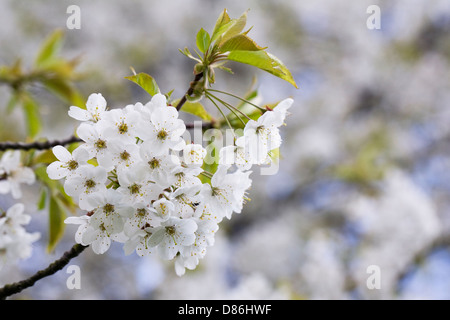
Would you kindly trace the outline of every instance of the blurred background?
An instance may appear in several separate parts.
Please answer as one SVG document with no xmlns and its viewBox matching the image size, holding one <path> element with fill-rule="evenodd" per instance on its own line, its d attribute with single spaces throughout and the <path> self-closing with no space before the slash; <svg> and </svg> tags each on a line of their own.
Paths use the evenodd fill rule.
<svg viewBox="0 0 450 320">
<path fill-rule="evenodd" d="M 20 57 L 24 69 L 31 65 L 45 38 L 56 29 L 63 29 L 65 40 L 60 54 L 67 59 L 78 59 L 76 87 L 84 98 L 95 92 L 101 92 L 111 107 L 121 107 L 131 103 L 148 101 L 148 94 L 123 77 L 131 75 L 130 67 L 153 76 L 164 93 L 175 89 L 173 96 L 179 97 L 186 91 L 192 78 L 193 63 L 177 50 L 185 47 L 194 48 L 196 32 L 201 28 L 211 31 L 218 16 L 225 7 L 234 19 L 250 7 L 247 26 L 254 26 L 249 36 L 283 61 L 293 74 L 299 89 L 271 75 L 243 65 L 229 63 L 235 74 L 217 72 L 215 88 L 243 96 L 255 76 L 263 104 L 293 97 L 295 102 L 282 133 L 283 139 L 279 172 L 271 176 L 253 175 L 253 184 L 243 213 L 220 225 L 216 241 L 195 271 L 189 271 L 181 278 L 175 275 L 172 262 L 167 263 L 153 257 L 124 256 L 121 244 L 115 243 L 107 253 L 99 256 L 88 249 L 70 263 L 81 267 L 81 290 L 68 290 L 66 268 L 12 298 L 21 299 L 450 299 L 450 4 L 448 0 L 346 1 L 323 0 L 307 1 L 278 0 L 220 1 L 195 0 L 151 1 L 138 0 L 122 1 L 24 1 L 0 0 L 0 65 L 12 65 Z M 48 211 L 36 209 L 38 194 L 33 186 L 26 189 L 27 211 L 33 218 L 27 230 L 41 232 L 41 240 L 35 243 L 31 258 L 0 270 L 0 285 L 23 279 L 45 267 L 73 245 L 76 226 L 68 225 L 62 240 L 50 255 L 46 251 Z M 39 104 L 43 122 L 41 136 L 51 139 L 69 137 L 77 125 L 67 114 L 69 104 L 51 94 L 39 84 L 28 89 Z M 0 141 L 25 139 L 22 110 L 5 113 L 12 93 L 8 86 L 0 86 Z M 67 9 L 72 4 L 81 8 L 81 29 L 66 29 Z M 366 11 L 371 4 L 381 8 L 381 29 L 370 30 L 365 23 L 371 14 Z M 380 288 L 370 289 L 371 278 L 374 265 L 381 277 Z M 0 202 L 5 208 L 14 202 L 3 195 Z"/>
</svg>

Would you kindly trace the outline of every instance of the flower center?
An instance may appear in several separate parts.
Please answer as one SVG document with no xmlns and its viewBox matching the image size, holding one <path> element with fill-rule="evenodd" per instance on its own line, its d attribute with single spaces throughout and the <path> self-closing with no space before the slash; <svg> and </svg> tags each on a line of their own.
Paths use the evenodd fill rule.
<svg viewBox="0 0 450 320">
<path fill-rule="evenodd" d="M 159 131 L 157 135 L 157 138 L 160 140 L 165 140 L 168 135 L 168 134 L 164 129 L 160 131 Z"/>
<path fill-rule="evenodd" d="M 122 122 L 118 127 L 118 130 L 120 134 L 124 134 L 128 132 L 128 125 L 126 123 Z"/>
<path fill-rule="evenodd" d="M 258 134 L 262 134 L 265 130 L 265 127 L 263 126 L 258 126 L 256 129 L 256 133 Z"/>
<path fill-rule="evenodd" d="M 154 158 L 148 162 L 149 165 L 151 169 L 155 169 L 159 167 L 160 165 L 160 163 L 158 159 Z"/>
<path fill-rule="evenodd" d="M 169 234 L 171 236 L 175 235 L 176 231 L 176 228 L 173 226 L 168 226 L 166 227 L 165 227 L 167 234 Z"/>
<path fill-rule="evenodd" d="M 135 184 L 132 185 L 127 188 L 129 189 L 131 194 L 135 194 L 139 193 L 140 189 L 141 186 L 135 183 Z"/>
<path fill-rule="evenodd" d="M 74 160 L 70 160 L 67 164 L 68 169 L 72 171 L 78 168 L 78 162 Z"/>
<path fill-rule="evenodd" d="M 146 214 L 146 210 L 144 208 L 141 208 L 137 209 L 137 215 L 140 217 L 144 217 Z"/>
<path fill-rule="evenodd" d="M 121 153 L 120 152 L 120 156 L 121 160 L 124 160 L 125 161 L 129 159 L 130 157 L 130 155 L 126 150 L 124 151 Z"/>
<path fill-rule="evenodd" d="M 96 182 L 94 180 L 90 179 L 88 180 L 86 180 L 85 183 L 85 187 L 88 189 L 94 188 L 96 186 Z"/>
<path fill-rule="evenodd" d="M 103 139 L 99 139 L 95 142 L 95 146 L 98 150 L 106 148 L 106 141 L 102 140 Z"/>
<path fill-rule="evenodd" d="M 185 177 L 185 173 L 183 172 L 177 172 L 179 173 L 175 173 L 175 175 L 178 179 L 178 181 L 183 181 L 183 180 Z"/>
<path fill-rule="evenodd" d="M 106 215 L 107 214 L 114 212 L 114 205 L 107 203 L 109 204 L 107 204 L 103 207 L 103 211 Z"/>
</svg>

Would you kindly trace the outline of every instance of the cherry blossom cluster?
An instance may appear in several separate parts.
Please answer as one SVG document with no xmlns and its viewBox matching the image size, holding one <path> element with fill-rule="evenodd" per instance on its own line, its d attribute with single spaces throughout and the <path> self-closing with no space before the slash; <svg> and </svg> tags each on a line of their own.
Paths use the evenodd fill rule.
<svg viewBox="0 0 450 320">
<path fill-rule="evenodd" d="M 0 270 L 7 263 L 13 263 L 21 259 L 26 259 L 31 255 L 32 249 L 32 243 L 36 241 L 40 238 L 40 234 L 38 232 L 30 233 L 22 226 L 29 223 L 31 218 L 30 216 L 24 213 L 24 205 L 21 203 L 17 203 L 11 207 L 5 212 L 0 213 Z"/>
<path fill-rule="evenodd" d="M 66 223 L 79 225 L 75 237 L 76 242 L 85 245 L 90 245 L 95 253 L 102 254 L 108 250 L 113 241 L 122 243 L 125 254 L 136 253 L 141 256 L 157 253 L 163 260 L 174 260 L 176 274 L 183 275 L 186 268 L 193 270 L 205 255 L 207 248 L 214 244 L 214 237 L 223 218 L 231 219 L 233 213 L 240 213 L 247 198 L 246 194 L 251 185 L 251 165 L 267 163 L 270 151 L 280 146 L 281 140 L 278 129 L 283 123 L 288 109 L 292 103 L 291 99 L 284 100 L 274 111 L 267 111 L 257 121 L 251 120 L 246 125 L 243 136 L 236 140 L 236 145 L 221 148 L 219 165 L 214 173 L 205 172 L 202 168 L 207 151 L 201 144 L 186 143 L 183 137 L 187 127 L 175 108 L 167 105 L 166 96 L 157 93 L 147 104 L 138 103 L 119 109 L 107 109 L 107 103 L 101 94 L 91 94 L 84 109 L 72 106 L 68 115 L 81 122 L 77 129 L 77 134 L 84 142 L 71 152 L 62 146 L 53 147 L 53 152 L 58 160 L 50 164 L 46 170 L 51 179 L 64 179 L 64 191 L 78 201 L 79 207 L 87 213 L 82 216 L 66 218 Z M 201 182 L 200 175 L 207 177 L 207 182 Z"/>
<path fill-rule="evenodd" d="M 9 208 L 6 212 L 0 209 L 0 269 L 7 263 L 13 263 L 19 260 L 28 258 L 31 254 L 33 242 L 37 241 L 40 237 L 40 233 L 28 233 L 23 226 L 29 223 L 31 217 L 23 213 L 25 206 L 21 203 L 17 203 Z M 21 152 L 17 150 L 13 151 L 5 151 L 0 160 L 0 194 L 10 194 L 15 199 L 20 199 L 22 196 L 21 184 L 33 184 L 35 181 L 35 175 L 32 169 L 22 165 Z"/>
<path fill-rule="evenodd" d="M 17 150 L 13 151 L 10 150 L 5 152 L 0 160 L 0 194 L 6 194 L 10 193 L 14 199 L 18 199 L 22 197 L 22 193 L 20 185 L 24 183 L 30 185 L 35 182 L 35 175 L 32 169 L 25 166 L 23 166 L 21 159 L 21 152 Z"/>
</svg>

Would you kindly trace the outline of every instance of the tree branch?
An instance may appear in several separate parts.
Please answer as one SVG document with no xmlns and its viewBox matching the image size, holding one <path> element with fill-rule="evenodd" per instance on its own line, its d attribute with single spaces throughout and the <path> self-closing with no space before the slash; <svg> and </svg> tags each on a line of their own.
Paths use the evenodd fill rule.
<svg viewBox="0 0 450 320">
<path fill-rule="evenodd" d="M 196 74 L 194 80 L 190 83 L 190 87 L 189 88 L 185 94 L 180 100 L 176 107 L 177 110 L 179 111 L 184 104 L 187 100 L 186 96 L 191 96 L 194 91 L 195 86 L 197 83 L 203 76 L 203 72 Z"/>
<path fill-rule="evenodd" d="M 209 121 L 211 122 L 202 122 L 201 124 L 201 128 L 204 129 L 209 129 L 214 127 L 214 121 Z M 195 123 L 186 123 L 186 129 L 194 129 L 195 127 Z"/>
<path fill-rule="evenodd" d="M 0 289 L 0 300 L 5 300 L 9 296 L 18 293 L 27 288 L 32 286 L 39 280 L 45 277 L 52 275 L 58 271 L 63 269 L 70 261 L 72 259 L 76 257 L 88 247 L 80 244 L 75 244 L 69 251 L 65 252 L 61 258 L 57 260 L 52 263 L 45 269 L 39 271 L 35 274 L 29 278 L 18 282 L 6 285 Z"/>
<path fill-rule="evenodd" d="M 82 142 L 82 140 L 74 136 L 64 140 L 59 140 L 39 142 L 26 143 L 20 142 L 6 142 L 0 143 L 0 151 L 4 151 L 9 149 L 14 150 L 26 150 L 35 149 L 42 150 L 49 149 L 55 146 L 60 145 L 67 145 L 73 143 Z"/>
</svg>

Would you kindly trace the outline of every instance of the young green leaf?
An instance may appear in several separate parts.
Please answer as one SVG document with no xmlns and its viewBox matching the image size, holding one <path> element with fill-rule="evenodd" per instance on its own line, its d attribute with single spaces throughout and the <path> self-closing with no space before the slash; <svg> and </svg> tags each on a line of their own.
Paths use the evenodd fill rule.
<svg viewBox="0 0 450 320">
<path fill-rule="evenodd" d="M 42 152 L 41 152 L 33 158 L 33 164 L 40 164 L 42 163 L 47 165 L 55 161 L 59 161 L 53 153 L 51 149 L 49 149 Z"/>
<path fill-rule="evenodd" d="M 57 30 L 51 34 L 45 41 L 38 54 L 35 61 L 35 65 L 39 67 L 43 66 L 54 58 L 58 53 L 62 45 L 63 35 L 63 30 Z"/>
<path fill-rule="evenodd" d="M 26 121 L 27 133 L 30 138 L 35 138 L 40 131 L 42 127 L 41 120 L 39 113 L 39 107 L 37 103 L 27 94 L 21 95 L 23 109 L 25 114 Z"/>
<path fill-rule="evenodd" d="M 276 68 L 277 72 L 273 74 L 280 78 L 290 83 L 296 88 L 298 89 L 298 87 L 291 73 L 287 67 L 283 64 L 284 63 L 272 54 L 268 52 L 267 53 L 268 57 L 269 56 L 272 61 L 275 70 Z"/>
<path fill-rule="evenodd" d="M 51 196 L 49 203 L 49 237 L 47 247 L 47 252 L 52 252 L 62 237 L 64 233 L 65 225 L 64 221 L 66 214 L 63 207 L 59 201 L 56 197 Z"/>
<path fill-rule="evenodd" d="M 230 29 L 236 24 L 236 19 L 232 19 L 234 20 L 231 20 L 225 24 L 221 25 L 218 30 L 214 32 L 212 37 L 211 38 L 211 43 L 217 42 L 215 41 L 219 39 L 222 40 L 222 35 Z"/>
<path fill-rule="evenodd" d="M 273 55 L 267 52 L 262 50 L 258 51 L 252 51 L 236 50 L 230 52 L 227 58 L 229 60 L 251 65 L 268 72 L 290 83 L 295 87 L 298 88 L 290 72 L 284 64 L 277 58 Z"/>
<path fill-rule="evenodd" d="M 202 167 L 204 171 L 214 174 L 217 170 L 219 162 L 219 152 L 220 148 L 219 144 L 218 139 L 214 138 L 210 136 L 206 135 L 205 138 L 209 138 L 206 145 L 206 155 Z M 211 183 L 211 179 L 203 175 L 198 175 L 199 179 L 204 183 Z"/>
<path fill-rule="evenodd" d="M 218 68 L 231 74 L 235 74 L 234 73 L 230 68 L 222 66 L 218 66 Z"/>
<path fill-rule="evenodd" d="M 251 51 L 235 50 L 230 52 L 227 58 L 229 60 L 238 62 L 251 65 L 263 70 L 270 72 L 275 72 L 274 67 L 270 58 L 265 51 Z"/>
<path fill-rule="evenodd" d="M 125 77 L 125 79 L 127 79 L 135 83 L 145 90 L 148 93 L 152 96 L 160 92 L 159 88 L 154 78 L 147 74 L 141 72 L 141 73 L 130 76 Z"/>
<path fill-rule="evenodd" d="M 200 59 L 193 56 L 187 47 L 185 47 L 184 50 L 179 49 L 180 52 L 187 57 L 196 61 L 200 63 L 203 62 Z"/>
<path fill-rule="evenodd" d="M 229 28 L 224 32 L 219 45 L 223 44 L 225 42 L 229 39 L 241 33 L 245 26 L 247 21 L 247 16 L 248 10 L 246 10 L 238 19 L 234 19 L 232 20 L 236 22 Z"/>
<path fill-rule="evenodd" d="M 256 51 L 263 50 L 266 48 L 261 47 L 254 42 L 254 40 L 243 34 L 239 34 L 229 39 L 219 46 L 220 52 L 225 53 L 225 52 L 238 50 L 245 51 Z"/>
<path fill-rule="evenodd" d="M 209 121 L 213 118 L 212 117 L 206 110 L 203 105 L 199 102 L 194 102 L 186 101 L 180 110 L 194 115 L 204 120 Z M 173 106 L 176 107 L 180 100 L 181 99 L 176 99 L 178 100 L 173 101 Z"/>
<path fill-rule="evenodd" d="M 197 34 L 196 39 L 196 43 L 199 50 L 203 53 L 204 53 L 208 50 L 210 43 L 211 39 L 209 34 L 203 28 L 202 27 Z"/>
<path fill-rule="evenodd" d="M 19 101 L 19 94 L 16 93 L 18 92 L 13 92 L 7 104 L 6 109 L 6 113 L 9 114 L 10 114 L 17 105 Z"/>
<path fill-rule="evenodd" d="M 227 9 L 223 9 L 222 13 L 220 14 L 219 19 L 218 17 L 215 26 L 214 24 L 213 37 L 221 27 L 227 24 L 231 20 L 229 15 L 228 14 Z"/>
<path fill-rule="evenodd" d="M 41 186 L 41 192 L 37 206 L 38 211 L 39 210 L 43 210 L 44 209 L 46 205 L 47 195 L 47 188 L 43 186 L 42 188 Z"/>
<path fill-rule="evenodd" d="M 51 78 L 43 80 L 43 83 L 49 91 L 50 91 L 67 103 L 85 109 L 85 100 L 74 86 L 68 81 L 62 78 Z"/>
<path fill-rule="evenodd" d="M 224 9 L 220 16 L 218 18 L 216 22 L 215 26 L 213 30 L 212 37 L 211 36 L 212 41 L 215 41 L 217 38 L 219 31 L 223 26 L 229 23 L 231 19 L 230 18 L 228 14 L 226 9 Z"/>
</svg>

